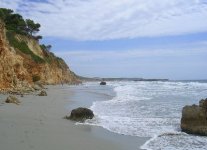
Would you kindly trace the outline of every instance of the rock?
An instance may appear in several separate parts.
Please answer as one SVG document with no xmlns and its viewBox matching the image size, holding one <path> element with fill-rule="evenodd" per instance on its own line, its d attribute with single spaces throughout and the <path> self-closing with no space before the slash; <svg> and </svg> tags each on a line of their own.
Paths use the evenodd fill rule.
<svg viewBox="0 0 207 150">
<path fill-rule="evenodd" d="M 106 85 L 106 83 L 107 82 L 103 81 L 99 84 L 102 85 Z"/>
<path fill-rule="evenodd" d="M 12 95 L 22 95 L 23 94 L 22 91 L 17 91 L 14 90 L 7 92 Z"/>
<path fill-rule="evenodd" d="M 13 103 L 19 105 L 20 101 L 14 96 L 10 95 L 10 97 L 9 95 L 5 101 L 7 103 Z"/>
<path fill-rule="evenodd" d="M 45 89 L 44 85 L 39 81 L 36 81 L 35 84 L 36 85 L 40 87 L 41 89 Z"/>
<path fill-rule="evenodd" d="M 75 121 L 85 121 L 87 119 L 92 119 L 94 116 L 93 111 L 87 108 L 84 108 L 80 107 L 76 109 L 74 109 L 72 110 L 70 116 L 67 116 L 64 118 L 69 119 Z"/>
<path fill-rule="evenodd" d="M 42 90 L 38 95 L 39 96 L 47 96 L 47 95 L 46 91 Z"/>
<path fill-rule="evenodd" d="M 33 89 L 37 90 L 37 91 L 42 89 L 39 85 L 35 84 L 33 87 Z"/>
<path fill-rule="evenodd" d="M 207 97 L 205 100 L 201 100 L 199 103 L 199 105 L 185 106 L 182 111 L 181 126 L 182 131 L 183 131 L 190 134 L 203 135 L 207 136 Z"/>
<path fill-rule="evenodd" d="M 207 97 L 204 101 L 204 99 L 200 100 L 199 105 L 201 107 L 204 109 L 207 109 Z"/>
</svg>

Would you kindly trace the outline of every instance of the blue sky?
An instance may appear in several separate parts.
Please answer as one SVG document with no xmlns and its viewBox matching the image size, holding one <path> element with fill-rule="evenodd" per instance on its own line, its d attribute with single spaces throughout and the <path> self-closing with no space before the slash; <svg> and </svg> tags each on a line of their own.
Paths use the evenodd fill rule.
<svg viewBox="0 0 207 150">
<path fill-rule="evenodd" d="M 151 0 L 88 0 L 86 1 L 80 0 L 0 0 L 0 7 L 4 7 L 13 9 L 17 12 L 22 14 L 26 18 L 31 18 L 42 25 L 40 34 L 45 38 L 40 42 L 53 45 L 52 51 L 56 53 L 58 56 L 63 57 L 73 71 L 82 76 L 97 77 L 132 77 L 155 78 L 184 79 L 207 79 L 207 14 L 207 0 Z"/>
</svg>

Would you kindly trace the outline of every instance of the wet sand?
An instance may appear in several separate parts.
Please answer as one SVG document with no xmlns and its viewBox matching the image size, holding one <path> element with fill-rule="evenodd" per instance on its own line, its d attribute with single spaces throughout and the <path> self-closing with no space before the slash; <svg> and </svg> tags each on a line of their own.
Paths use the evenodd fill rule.
<svg viewBox="0 0 207 150">
<path fill-rule="evenodd" d="M 109 96 L 95 93 L 82 89 L 81 86 L 51 86 L 46 90 L 49 96 L 43 97 L 32 95 L 26 95 L 23 97 L 17 97 L 21 100 L 21 105 L 9 104 L 3 103 L 7 95 L 0 95 L 0 149 L 5 150 L 108 150 L 138 150 L 140 146 L 144 144 L 147 139 L 143 138 L 121 135 L 110 132 L 100 127 L 84 125 L 75 125 L 75 122 L 70 121 L 62 118 L 66 115 L 69 114 L 72 109 L 80 106 L 89 107 L 93 101 L 106 100 L 110 98 Z"/>
</svg>

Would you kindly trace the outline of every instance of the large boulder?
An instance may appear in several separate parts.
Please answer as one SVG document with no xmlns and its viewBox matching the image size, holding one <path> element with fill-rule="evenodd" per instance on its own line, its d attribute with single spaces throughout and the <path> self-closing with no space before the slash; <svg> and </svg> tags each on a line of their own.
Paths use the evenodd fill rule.
<svg viewBox="0 0 207 150">
<path fill-rule="evenodd" d="M 200 100 L 199 105 L 185 106 L 182 111 L 181 126 L 182 131 L 183 131 L 190 134 L 204 135 L 207 136 L 207 98 L 205 99 Z"/>
<path fill-rule="evenodd" d="M 37 95 L 42 96 L 47 96 L 47 95 L 46 91 L 43 90 Z"/>
<path fill-rule="evenodd" d="M 5 101 L 7 103 L 13 103 L 19 105 L 20 101 L 14 96 L 10 95 L 10 97 L 9 95 Z"/>
<path fill-rule="evenodd" d="M 104 81 L 100 82 L 100 85 L 106 85 L 106 83 L 107 82 Z"/>
<path fill-rule="evenodd" d="M 87 119 L 92 119 L 94 116 L 93 111 L 87 108 L 84 108 L 80 107 L 76 109 L 74 109 L 72 110 L 70 116 L 66 116 L 66 119 L 69 119 L 75 121 L 85 121 Z"/>
</svg>

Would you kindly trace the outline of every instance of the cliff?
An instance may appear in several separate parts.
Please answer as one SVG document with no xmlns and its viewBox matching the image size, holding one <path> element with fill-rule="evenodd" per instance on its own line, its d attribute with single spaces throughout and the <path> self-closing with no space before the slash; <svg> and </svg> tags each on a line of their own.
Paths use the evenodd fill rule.
<svg viewBox="0 0 207 150">
<path fill-rule="evenodd" d="M 7 31 L 4 23 L 0 20 L 0 90 L 28 90 L 33 88 L 34 82 L 38 81 L 44 84 L 56 84 L 63 83 L 74 84 L 79 82 L 78 78 L 69 68 L 62 58 L 57 57 L 52 53 L 46 49 L 41 46 L 37 40 L 31 37 L 23 35 L 19 35 L 15 33 Z"/>
</svg>

